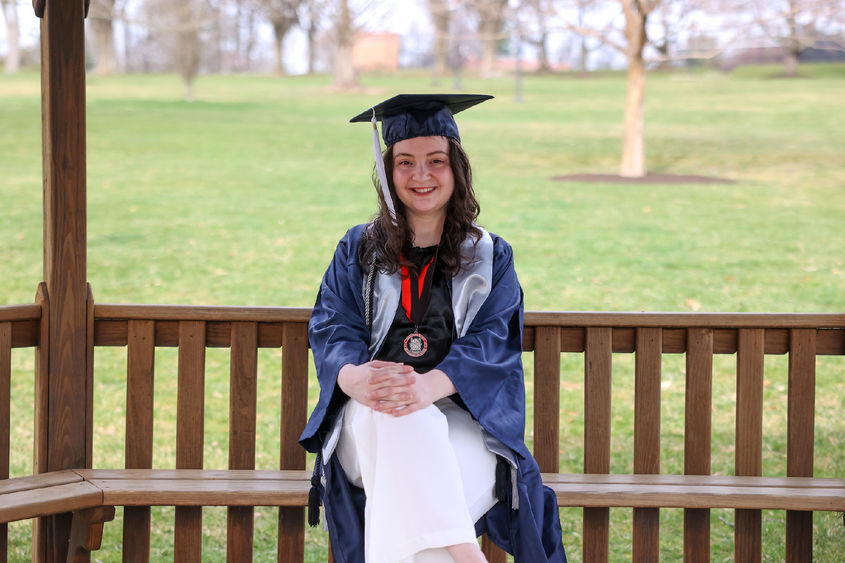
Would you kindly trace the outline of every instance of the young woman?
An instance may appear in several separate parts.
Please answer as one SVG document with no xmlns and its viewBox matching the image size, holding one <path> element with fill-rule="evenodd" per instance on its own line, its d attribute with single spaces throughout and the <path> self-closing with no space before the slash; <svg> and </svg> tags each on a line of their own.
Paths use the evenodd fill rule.
<svg viewBox="0 0 845 563">
<path fill-rule="evenodd" d="M 351 228 L 340 242 L 322 283 L 308 329 L 321 389 L 319 401 L 300 440 L 305 449 L 319 454 L 312 483 L 323 501 L 335 559 L 342 563 L 468 562 L 485 561 L 475 538 L 483 532 L 522 563 L 566 562 L 554 492 L 542 485 L 537 464 L 524 444 L 524 389 L 521 355 L 523 301 L 509 244 L 475 224 L 479 209 L 473 190 L 470 164 L 461 145 L 453 114 L 491 97 L 469 95 L 398 95 L 352 119 L 373 122 L 380 210 L 373 222 Z M 382 156 L 375 126 L 380 119 L 387 149 Z"/>
</svg>

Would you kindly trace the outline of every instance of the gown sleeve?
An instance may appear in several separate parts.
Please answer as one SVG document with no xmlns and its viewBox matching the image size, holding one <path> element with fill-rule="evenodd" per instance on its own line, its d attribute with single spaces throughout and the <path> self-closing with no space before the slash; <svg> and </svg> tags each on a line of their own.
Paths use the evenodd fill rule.
<svg viewBox="0 0 845 563">
<path fill-rule="evenodd" d="M 364 319 L 364 306 L 362 292 L 363 274 L 357 260 L 357 249 L 363 226 L 351 228 L 337 246 L 334 256 L 323 278 L 309 324 L 308 334 L 320 386 L 320 396 L 317 404 L 300 439 L 300 443 L 309 451 L 316 452 L 320 446 L 319 432 L 329 426 L 331 419 L 348 398 L 337 385 L 338 372 L 346 364 L 361 365 L 369 360 L 368 346 L 370 334 Z"/>
<path fill-rule="evenodd" d="M 446 373 L 454 383 L 458 394 L 471 413 L 485 429 L 514 451 L 524 454 L 525 398 L 522 366 L 523 294 L 515 272 L 511 246 L 501 238 L 494 236 L 493 276 L 491 292 L 475 317 L 466 334 L 453 342 L 449 352 L 438 368 Z"/>
</svg>

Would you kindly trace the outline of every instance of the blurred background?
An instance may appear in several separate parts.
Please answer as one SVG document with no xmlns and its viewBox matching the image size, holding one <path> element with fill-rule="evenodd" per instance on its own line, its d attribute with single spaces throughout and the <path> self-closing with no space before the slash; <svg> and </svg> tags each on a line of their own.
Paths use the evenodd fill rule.
<svg viewBox="0 0 845 563">
<path fill-rule="evenodd" d="M 845 5 L 842 0 L 187 0 L 175 3 L 164 0 L 93 0 L 88 19 L 88 66 L 94 75 L 180 71 L 187 83 L 198 73 L 333 74 L 338 87 L 350 87 L 359 82 L 357 72 L 423 68 L 432 70 L 432 81 L 459 84 L 463 72 L 491 76 L 521 68 L 526 71 L 590 71 L 625 68 L 641 33 L 638 19 L 643 21 L 645 55 L 651 68 L 706 66 L 727 70 L 743 64 L 781 63 L 784 75 L 795 75 L 802 62 L 845 61 Z M 0 0 L 5 26 L 0 29 L 0 53 L 4 53 L 6 73 L 39 63 L 38 22 L 28 1 Z"/>
</svg>

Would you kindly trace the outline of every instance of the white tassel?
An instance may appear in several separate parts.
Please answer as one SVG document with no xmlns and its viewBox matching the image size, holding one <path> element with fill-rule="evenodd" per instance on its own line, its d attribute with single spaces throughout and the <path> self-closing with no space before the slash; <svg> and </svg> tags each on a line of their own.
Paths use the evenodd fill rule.
<svg viewBox="0 0 845 563">
<path fill-rule="evenodd" d="M 393 201 L 389 189 L 389 185 L 386 176 L 379 138 L 375 109 L 373 107 L 373 115 L 371 120 L 373 127 L 373 146 L 375 162 L 376 167 L 381 190 L 386 204 L 388 208 L 393 224 L 397 226 L 396 214 Z"/>
</svg>

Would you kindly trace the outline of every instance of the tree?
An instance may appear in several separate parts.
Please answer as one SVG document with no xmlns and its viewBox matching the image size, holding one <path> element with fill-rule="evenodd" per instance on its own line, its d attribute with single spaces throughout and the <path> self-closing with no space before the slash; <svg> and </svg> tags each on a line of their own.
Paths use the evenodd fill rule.
<svg viewBox="0 0 845 563">
<path fill-rule="evenodd" d="M 117 69 L 113 22 L 115 11 L 115 0 L 98 0 L 90 5 L 88 18 L 95 38 L 96 62 L 92 72 L 99 75 L 110 75 L 115 73 Z"/>
<path fill-rule="evenodd" d="M 626 177 L 641 177 L 646 174 L 645 161 L 644 116 L 646 84 L 646 64 L 644 52 L 648 43 L 647 26 L 648 18 L 660 4 L 661 0 L 618 0 L 624 17 L 623 42 L 619 41 L 609 32 L 567 22 L 568 28 L 583 36 L 597 37 L 604 43 L 616 49 L 625 56 L 627 64 L 627 84 L 623 132 L 623 147 L 619 175 Z"/>
<path fill-rule="evenodd" d="M 21 61 L 19 38 L 19 27 L 17 9 L 17 4 L 15 0 L 0 0 L 0 10 L 3 13 L 6 24 L 7 51 L 4 66 L 4 72 L 8 74 L 13 74 L 18 72 L 20 68 L 20 59 Z"/>
<path fill-rule="evenodd" d="M 211 28 L 215 21 L 217 7 L 208 0 L 182 0 L 176 3 L 169 0 L 146 0 L 142 6 L 145 27 L 147 32 L 146 42 L 152 46 L 146 54 L 145 66 L 149 68 L 165 68 L 176 69 L 182 78 L 184 87 L 184 100 L 189 101 L 195 100 L 194 83 L 200 69 L 202 48 L 201 43 L 201 32 Z"/>
<path fill-rule="evenodd" d="M 321 21 L 323 18 L 327 9 L 327 0 L 301 0 L 301 12 L 300 23 L 304 20 L 307 24 L 305 28 L 308 50 L 307 71 L 309 75 L 316 73 L 317 49 L 317 34 L 320 28 Z"/>
<path fill-rule="evenodd" d="M 280 75 L 285 74 L 284 67 L 283 46 L 285 37 L 292 27 L 299 22 L 299 17 L 298 13 L 302 0 L 260 0 L 260 5 L 265 16 L 270 22 L 273 28 L 274 34 L 275 74 Z"/>
<path fill-rule="evenodd" d="M 195 0 L 182 0 L 180 7 L 177 3 L 176 9 L 181 11 L 181 17 L 177 20 L 186 22 L 177 32 L 178 40 L 178 53 L 177 57 L 178 67 L 184 83 L 184 99 L 189 102 L 195 100 L 194 83 L 199 70 L 200 56 L 199 31 L 201 26 L 196 19 L 197 15 Z"/>
<path fill-rule="evenodd" d="M 696 0 L 663 0 L 661 4 L 655 11 L 649 31 L 650 42 L 659 55 L 658 68 L 664 69 L 668 67 L 672 61 L 677 59 L 675 52 L 677 50 L 682 37 L 688 39 L 694 35 L 689 24 L 693 21 L 691 17 L 697 6 Z"/>
<path fill-rule="evenodd" d="M 782 48 L 784 55 L 784 76 L 796 77 L 798 73 L 799 56 L 819 38 L 819 30 L 828 22 L 841 17 L 842 2 L 835 0 L 754 0 L 752 6 L 755 22 L 759 29 Z"/>
<path fill-rule="evenodd" d="M 358 78 L 353 59 L 353 50 L 354 34 L 348 0 L 337 0 L 337 13 L 335 17 L 335 45 L 334 68 L 334 87 L 341 90 L 348 90 L 358 87 Z"/>
<path fill-rule="evenodd" d="M 645 162 L 644 116 L 646 76 L 645 60 L 643 54 L 647 42 L 646 25 L 648 16 L 659 4 L 661 0 L 620 0 L 625 14 L 625 36 L 628 44 L 625 52 L 628 64 L 627 77 L 627 87 L 624 124 L 622 161 L 620 167 L 620 176 L 639 177 L 646 175 Z"/>
<path fill-rule="evenodd" d="M 433 83 L 437 86 L 441 77 L 447 74 L 449 66 L 449 33 L 451 13 L 448 0 L 428 0 L 427 4 L 430 16 L 435 29 L 434 44 L 434 58 Z"/>
<path fill-rule="evenodd" d="M 548 41 L 550 22 L 553 12 L 552 5 L 554 0 L 525 0 L 524 5 L 531 13 L 536 33 L 524 39 L 537 49 L 538 63 L 538 71 L 543 72 L 549 72 L 551 69 L 548 53 Z"/>
<path fill-rule="evenodd" d="M 482 77 L 489 77 L 495 75 L 496 61 L 499 41 L 502 37 L 502 29 L 509 0 L 471 0 L 471 5 L 478 16 L 478 35 L 483 46 L 480 73 Z"/>
</svg>

